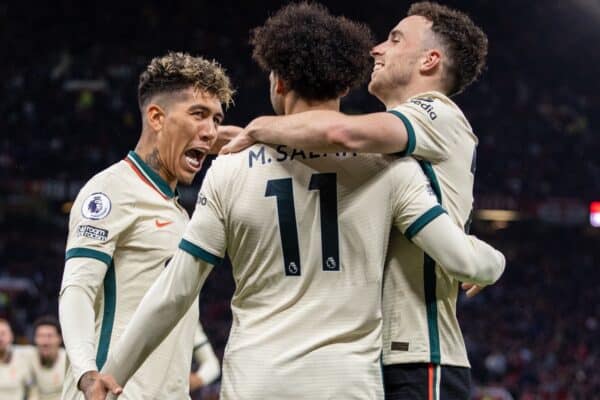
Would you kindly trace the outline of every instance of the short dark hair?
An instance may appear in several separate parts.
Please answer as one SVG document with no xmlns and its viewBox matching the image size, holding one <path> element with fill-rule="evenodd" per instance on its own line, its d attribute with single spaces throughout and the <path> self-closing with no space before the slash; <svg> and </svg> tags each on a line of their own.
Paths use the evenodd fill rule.
<svg viewBox="0 0 600 400">
<path fill-rule="evenodd" d="M 366 81 L 372 66 L 369 51 L 374 43 L 372 33 L 366 25 L 352 21 L 346 18 L 333 16 L 322 4 L 302 2 L 287 5 L 268 19 L 263 26 L 255 28 L 252 32 L 250 42 L 254 46 L 253 57 L 266 72 L 273 71 L 287 84 L 303 98 L 310 100 L 326 100 L 338 97 L 346 90 L 357 86 Z"/>
<path fill-rule="evenodd" d="M 153 58 L 143 73 L 139 76 L 138 95 L 138 102 L 141 109 L 151 97 L 161 93 L 171 93 L 186 89 L 191 86 L 215 95 L 223 105 L 229 106 L 231 102 L 234 91 L 231 86 L 230 80 L 221 65 L 214 60 L 208 60 L 201 57 L 194 57 L 186 53 L 176 52 L 170 52 L 164 56 Z"/>
<path fill-rule="evenodd" d="M 416 15 L 421 16 L 432 22 L 432 30 L 448 53 L 447 68 L 449 74 L 448 95 L 458 94 L 479 77 L 485 65 L 488 48 L 488 40 L 486 34 L 471 19 L 468 15 L 460 11 L 432 2 L 425 1 L 412 4 L 408 12 L 409 16 Z"/>
<path fill-rule="evenodd" d="M 36 319 L 33 325 L 33 328 L 34 336 L 39 326 L 51 326 L 55 327 L 56 330 L 59 335 L 61 335 L 61 329 L 60 324 L 57 318 L 51 315 L 46 315 L 40 317 Z"/>
</svg>

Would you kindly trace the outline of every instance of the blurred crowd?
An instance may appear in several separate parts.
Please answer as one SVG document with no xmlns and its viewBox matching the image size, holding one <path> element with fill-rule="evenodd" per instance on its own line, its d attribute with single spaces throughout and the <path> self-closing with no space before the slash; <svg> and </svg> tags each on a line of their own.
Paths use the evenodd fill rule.
<svg viewBox="0 0 600 400">
<path fill-rule="evenodd" d="M 58 182 L 76 188 L 98 171 L 120 159 L 134 146 L 140 130 L 136 96 L 137 76 L 150 59 L 169 50 L 182 50 L 216 59 L 228 69 L 237 90 L 234 107 L 226 112 L 225 123 L 244 125 L 255 116 L 270 113 L 267 78 L 250 59 L 249 30 L 260 23 L 282 3 L 268 0 L 258 6 L 236 2 L 125 2 L 111 7 L 100 3 L 85 6 L 66 0 L 30 7 L 26 4 L 0 4 L 0 31 L 4 60 L 0 65 L 1 114 L 0 161 L 0 317 L 8 317 L 21 343 L 30 338 L 32 321 L 41 314 L 56 314 L 72 190 L 52 190 Z M 482 79 L 456 98 L 480 138 L 475 195 L 502 195 L 536 202 L 552 197 L 595 198 L 600 188 L 600 141 L 594 134 L 600 125 L 600 82 L 594 75 L 600 53 L 589 54 L 589 43 L 600 40 L 600 8 L 586 1 L 444 1 L 469 12 L 490 36 L 489 65 Z M 459 310 L 479 390 L 474 396 L 504 396 L 501 388 L 517 399 L 600 399 L 599 350 L 600 297 L 593 278 L 599 259 L 593 248 L 599 237 L 583 228 L 555 228 L 527 222 L 492 233 L 478 230 L 507 254 L 508 268 L 500 283 L 472 300 L 462 300 Z M 217 354 L 221 356 L 230 326 L 229 298 L 234 286 L 229 270 L 216 268 L 201 295 L 202 321 Z M 368 7 L 336 0 L 325 2 L 332 11 L 368 23 L 381 41 L 409 6 L 378 0 L 370 1 Z M 347 96 L 341 107 L 349 113 L 382 109 L 363 87 Z M 201 175 L 192 187 L 197 191 Z"/>
<path fill-rule="evenodd" d="M 517 399 L 528 400 L 598 399 L 600 395 L 600 376 L 597 371 L 600 360 L 600 295 L 596 270 L 600 262 L 597 246 L 600 239 L 600 232 L 586 229 L 543 226 L 531 223 L 518 223 L 503 230 L 483 234 L 484 238 L 503 250 L 507 258 L 507 269 L 499 283 L 486 289 L 481 295 L 472 299 L 462 298 L 458 307 L 460 320 L 471 361 L 474 380 L 482 386 L 505 388 Z M 475 226 L 476 232 L 481 233 L 482 227 Z"/>
</svg>

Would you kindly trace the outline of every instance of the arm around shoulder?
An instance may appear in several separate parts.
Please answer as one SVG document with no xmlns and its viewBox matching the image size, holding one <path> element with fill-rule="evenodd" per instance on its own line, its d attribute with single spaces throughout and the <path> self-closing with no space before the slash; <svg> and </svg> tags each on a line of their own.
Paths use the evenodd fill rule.
<svg viewBox="0 0 600 400">
<path fill-rule="evenodd" d="M 365 153 L 382 153 L 389 154 L 405 151 L 409 137 L 404 123 L 395 116 L 387 112 L 383 112 L 360 115 L 347 115 L 336 111 L 324 110 L 314 110 L 285 116 L 257 118 L 246 127 L 248 134 L 257 141 L 275 144 L 281 144 L 292 147 L 321 152 L 344 151 L 351 151 Z"/>
</svg>

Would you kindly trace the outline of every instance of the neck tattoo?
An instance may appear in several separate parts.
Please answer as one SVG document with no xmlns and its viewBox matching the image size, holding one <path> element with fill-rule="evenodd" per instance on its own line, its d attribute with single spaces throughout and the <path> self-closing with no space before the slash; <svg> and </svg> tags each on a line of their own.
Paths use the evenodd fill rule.
<svg viewBox="0 0 600 400">
<path fill-rule="evenodd" d="M 162 165 L 162 161 L 161 163 L 159 152 L 157 148 L 154 148 L 151 153 L 146 156 L 145 160 L 144 160 L 147 165 L 158 173 L 160 173 L 160 172 Z"/>
</svg>

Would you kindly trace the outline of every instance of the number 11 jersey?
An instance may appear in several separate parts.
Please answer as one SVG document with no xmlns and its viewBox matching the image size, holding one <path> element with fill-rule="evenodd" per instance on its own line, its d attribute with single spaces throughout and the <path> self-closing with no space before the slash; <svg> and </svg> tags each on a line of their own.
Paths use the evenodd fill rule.
<svg viewBox="0 0 600 400">
<path fill-rule="evenodd" d="M 442 212 L 424 174 L 413 159 L 392 160 L 378 155 L 357 156 L 351 153 L 316 154 L 283 146 L 256 145 L 240 153 L 217 158 L 208 172 L 199 194 L 196 209 L 180 245 L 183 250 L 217 265 L 227 252 L 232 262 L 236 288 L 231 302 L 233 322 L 223 361 L 222 399 L 383 399 L 380 361 L 382 316 L 381 311 L 382 277 L 390 230 L 393 224 L 404 233 L 416 220 L 433 219 Z"/>
</svg>

